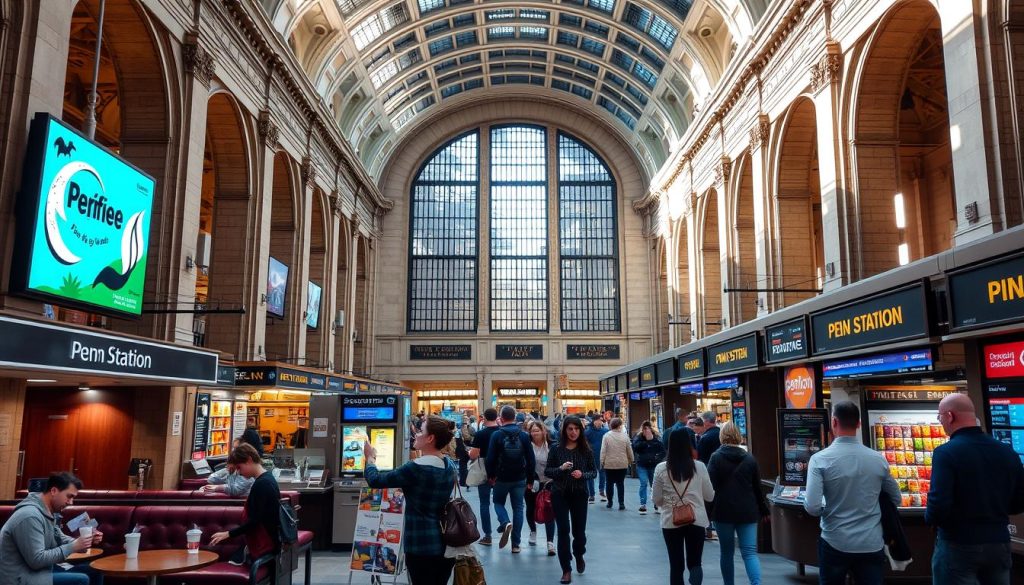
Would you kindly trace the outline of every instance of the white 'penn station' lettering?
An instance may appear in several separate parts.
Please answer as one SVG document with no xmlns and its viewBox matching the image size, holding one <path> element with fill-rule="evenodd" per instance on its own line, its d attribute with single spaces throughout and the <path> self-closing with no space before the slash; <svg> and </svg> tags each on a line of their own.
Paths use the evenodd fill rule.
<svg viewBox="0 0 1024 585">
<path fill-rule="evenodd" d="M 77 341 L 73 341 L 71 351 L 71 358 L 85 362 L 141 369 L 152 369 L 152 359 L 149 355 L 140 353 L 133 349 L 124 351 L 114 345 L 106 348 L 89 346 Z"/>
</svg>

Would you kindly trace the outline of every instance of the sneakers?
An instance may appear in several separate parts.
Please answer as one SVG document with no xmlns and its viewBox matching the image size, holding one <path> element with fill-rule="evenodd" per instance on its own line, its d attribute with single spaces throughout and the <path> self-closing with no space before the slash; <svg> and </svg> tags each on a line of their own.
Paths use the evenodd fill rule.
<svg viewBox="0 0 1024 585">
<path fill-rule="evenodd" d="M 639 513 L 642 515 L 646 515 L 647 511 L 647 507 L 645 505 L 641 505 L 639 508 Z"/>
<path fill-rule="evenodd" d="M 567 584 L 571 583 L 571 571 L 567 572 L 564 572 L 559 582 L 559 583 L 564 585 Z"/>
<path fill-rule="evenodd" d="M 512 554 L 518 554 L 521 552 L 521 548 L 518 546 L 512 546 L 511 551 Z"/>
<path fill-rule="evenodd" d="M 508 523 L 503 525 L 499 526 L 499 531 L 501 534 L 499 542 L 499 548 L 504 548 L 508 544 L 510 537 L 512 529 L 512 523 Z"/>
<path fill-rule="evenodd" d="M 536 541 L 537 535 L 536 531 L 531 531 L 529 535 L 528 542 L 528 543 L 531 547 L 536 545 Z"/>
<path fill-rule="evenodd" d="M 550 556 L 554 556 L 556 555 L 556 551 L 554 543 L 549 541 L 548 543 L 547 541 L 547 555 Z"/>
<path fill-rule="evenodd" d="M 594 504 L 595 503 L 595 499 L 594 496 L 590 496 L 588 499 L 588 503 L 590 504 Z"/>
<path fill-rule="evenodd" d="M 490 535 L 489 535 L 482 537 L 478 542 L 478 544 L 485 546 L 491 546 L 493 541 Z"/>
<path fill-rule="evenodd" d="M 599 494 L 600 497 L 602 502 L 603 502 L 607 501 L 606 495 L 604 491 L 600 491 Z"/>
</svg>

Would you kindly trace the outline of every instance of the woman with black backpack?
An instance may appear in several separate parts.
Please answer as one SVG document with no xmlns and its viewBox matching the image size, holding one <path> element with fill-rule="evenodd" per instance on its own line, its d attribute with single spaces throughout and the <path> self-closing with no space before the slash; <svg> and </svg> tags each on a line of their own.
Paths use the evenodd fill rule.
<svg viewBox="0 0 1024 585">
<path fill-rule="evenodd" d="M 734 585 L 734 569 L 733 560 L 735 544 L 737 538 L 750 585 L 761 585 L 760 565 L 757 553 L 757 531 L 758 521 L 767 518 L 769 511 L 760 483 L 759 470 L 756 460 L 741 447 L 742 435 L 733 423 L 727 422 L 720 431 L 721 446 L 710 458 L 708 472 L 716 494 L 712 514 L 721 545 L 721 558 L 720 563 L 724 585 Z"/>
<path fill-rule="evenodd" d="M 586 526 L 589 496 L 587 481 L 596 477 L 597 469 L 589 443 L 583 438 L 583 425 L 579 418 L 572 416 L 562 420 L 559 445 L 549 450 L 545 475 L 553 480 L 552 505 L 556 516 L 558 557 L 563 573 L 560 583 L 566 584 L 571 582 L 571 561 L 575 556 L 577 572 L 583 575 L 585 568 Z M 570 548 L 570 528 L 573 536 Z"/>
</svg>

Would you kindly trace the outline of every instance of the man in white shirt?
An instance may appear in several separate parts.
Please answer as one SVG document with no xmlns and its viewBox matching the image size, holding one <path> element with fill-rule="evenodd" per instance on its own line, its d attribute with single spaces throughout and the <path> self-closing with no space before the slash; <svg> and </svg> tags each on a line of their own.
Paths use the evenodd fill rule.
<svg viewBox="0 0 1024 585">
<path fill-rule="evenodd" d="M 809 514 L 821 517 L 821 535 L 818 545 L 819 567 L 819 581 L 821 585 L 845 585 L 847 574 L 852 574 L 858 585 L 882 585 L 885 561 L 879 497 L 883 491 L 898 506 L 901 500 L 898 484 L 890 475 L 888 464 L 883 455 L 864 446 L 858 436 L 861 419 L 859 407 L 850 400 L 834 404 L 831 424 L 835 439 L 829 447 L 813 455 L 810 459 L 804 507 Z"/>
</svg>

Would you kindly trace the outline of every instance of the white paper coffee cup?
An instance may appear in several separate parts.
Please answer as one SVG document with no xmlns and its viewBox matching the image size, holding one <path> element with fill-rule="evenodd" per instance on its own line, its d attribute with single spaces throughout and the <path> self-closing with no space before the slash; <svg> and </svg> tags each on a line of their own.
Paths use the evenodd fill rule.
<svg viewBox="0 0 1024 585">
<path fill-rule="evenodd" d="M 125 544 L 126 558 L 133 559 L 138 557 L 140 540 L 141 540 L 141 534 L 137 533 L 130 533 L 125 535 Z"/>
<path fill-rule="evenodd" d="M 79 529 L 79 533 L 80 537 L 88 538 L 93 536 L 93 526 L 81 526 Z"/>
</svg>

